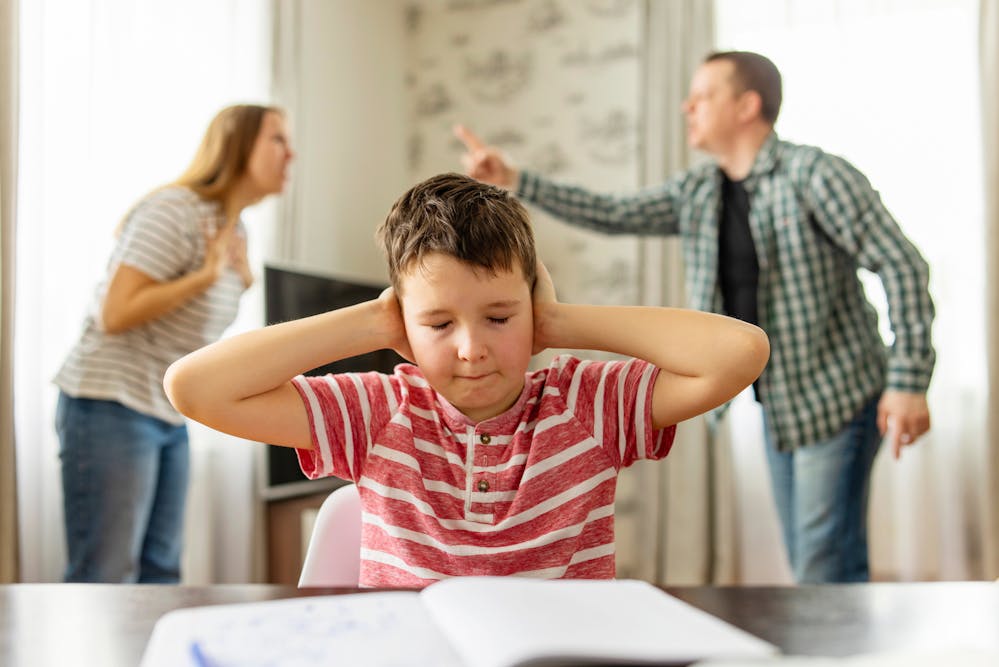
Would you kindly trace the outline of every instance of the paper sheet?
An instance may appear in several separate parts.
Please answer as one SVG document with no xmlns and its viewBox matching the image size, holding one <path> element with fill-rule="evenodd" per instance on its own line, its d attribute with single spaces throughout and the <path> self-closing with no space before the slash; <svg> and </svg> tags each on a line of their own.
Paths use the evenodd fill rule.
<svg viewBox="0 0 999 667">
<path fill-rule="evenodd" d="M 352 595 L 309 597 L 263 602 L 182 609 L 167 613 L 158 621 L 143 657 L 141 667 L 314 667 L 318 665 L 369 665 L 373 667 L 460 667 L 460 663 L 444 637 L 429 621 L 418 594 L 409 592 L 374 592 Z"/>
<path fill-rule="evenodd" d="M 712 660 L 695 663 L 699 667 L 940 667 L 944 666 L 967 667 L 996 667 L 999 663 L 999 651 L 992 651 L 974 648 L 957 648 L 925 651 L 896 651 L 865 654 L 842 658 L 790 656 L 760 661 L 716 661 Z"/>
<path fill-rule="evenodd" d="M 446 629 L 455 650 L 470 666 L 493 667 L 527 664 L 540 658 L 566 661 L 599 660 L 624 664 L 661 664 L 667 662 L 688 662 L 709 657 L 768 657 L 778 653 L 777 648 L 648 584 L 637 580 L 566 580 L 554 581 L 493 577 L 466 577 L 438 582 L 423 591 L 424 604 L 438 625 Z"/>
</svg>

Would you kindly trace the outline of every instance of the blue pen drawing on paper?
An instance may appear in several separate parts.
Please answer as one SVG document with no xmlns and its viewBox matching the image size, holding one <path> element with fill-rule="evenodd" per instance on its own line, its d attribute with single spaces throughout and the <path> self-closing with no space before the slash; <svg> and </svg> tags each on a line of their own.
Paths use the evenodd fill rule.
<svg viewBox="0 0 999 667">
<path fill-rule="evenodd" d="M 418 597 L 408 593 L 370 593 L 354 595 L 307 598 L 182 610 L 164 618 L 166 641 L 158 642 L 143 662 L 144 667 L 181 663 L 174 659 L 184 647 L 187 661 L 193 667 L 294 667 L 310 665 L 340 664 L 397 667 L 424 665 L 456 666 L 460 664 L 447 642 L 427 618 Z"/>
</svg>

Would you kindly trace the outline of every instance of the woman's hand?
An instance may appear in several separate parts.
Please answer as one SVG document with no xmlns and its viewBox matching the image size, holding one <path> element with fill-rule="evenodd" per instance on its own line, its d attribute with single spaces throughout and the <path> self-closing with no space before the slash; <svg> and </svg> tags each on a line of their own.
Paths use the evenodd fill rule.
<svg viewBox="0 0 999 667">
<path fill-rule="evenodd" d="M 409 362 L 415 363 L 414 355 L 410 347 L 400 304 L 393 287 L 390 286 L 383 290 L 377 301 L 381 307 L 381 312 L 385 327 L 386 347 L 392 349 Z"/>
<path fill-rule="evenodd" d="M 228 264 L 239 273 L 245 288 L 249 288 L 254 283 L 254 277 L 249 265 L 247 253 L 247 240 L 244 234 L 235 231 L 228 245 Z"/>
<path fill-rule="evenodd" d="M 226 224 L 213 232 L 207 229 L 204 230 L 205 251 L 203 264 L 198 272 L 204 275 L 210 286 L 216 282 L 230 262 L 230 248 L 234 240 L 234 228 Z"/>
</svg>

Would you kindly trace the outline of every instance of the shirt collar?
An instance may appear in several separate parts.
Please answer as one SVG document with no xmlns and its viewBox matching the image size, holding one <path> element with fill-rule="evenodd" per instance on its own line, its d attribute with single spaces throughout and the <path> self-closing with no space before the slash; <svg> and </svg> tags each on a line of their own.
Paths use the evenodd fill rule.
<svg viewBox="0 0 999 667">
<path fill-rule="evenodd" d="M 779 140 L 775 132 L 771 131 L 757 153 L 752 167 L 746 180 L 754 180 L 760 176 L 770 173 L 777 167 Z"/>
<path fill-rule="evenodd" d="M 489 419 L 476 423 L 469 418 L 454 406 L 442 395 L 435 391 L 435 397 L 439 413 L 446 426 L 454 432 L 464 432 L 469 425 L 478 429 L 488 429 L 496 433 L 512 433 L 520 422 L 528 399 L 531 393 L 531 388 L 534 384 L 529 373 L 525 378 L 525 382 L 520 395 L 513 405 L 504 412 Z"/>
</svg>

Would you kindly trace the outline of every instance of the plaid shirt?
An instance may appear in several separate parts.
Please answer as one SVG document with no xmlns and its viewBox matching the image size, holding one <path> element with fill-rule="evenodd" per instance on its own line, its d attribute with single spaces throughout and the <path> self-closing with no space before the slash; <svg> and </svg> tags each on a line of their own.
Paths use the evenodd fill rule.
<svg viewBox="0 0 999 667">
<path fill-rule="evenodd" d="M 924 394 L 929 384 L 935 360 L 930 331 L 935 309 L 928 291 L 928 266 L 914 245 L 906 238 L 864 175 L 846 161 L 815 148 L 787 143 L 770 134 L 744 183 L 751 202 L 749 221 L 759 264 L 759 323 L 771 340 L 771 358 L 756 387 L 780 449 L 786 451 L 825 439 L 840 431 L 866 401 L 888 388 Z M 681 236 L 689 307 L 723 313 L 718 277 L 718 235 L 721 206 L 721 173 L 717 165 L 706 165 L 680 173 L 664 183 L 627 196 L 594 194 L 577 187 L 553 183 L 527 171 L 521 173 L 517 196 L 566 222 L 608 233 Z M 859 266 L 878 274 L 885 288 L 894 343 L 887 350 L 878 330 L 877 313 L 866 298 L 857 271 Z"/>
</svg>

